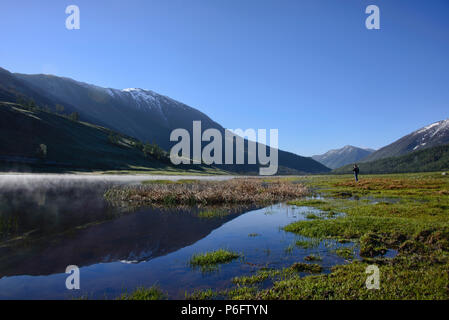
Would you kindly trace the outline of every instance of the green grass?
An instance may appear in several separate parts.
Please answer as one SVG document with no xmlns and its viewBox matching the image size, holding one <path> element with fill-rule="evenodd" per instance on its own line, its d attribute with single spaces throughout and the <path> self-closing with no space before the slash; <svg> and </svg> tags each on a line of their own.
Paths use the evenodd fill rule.
<svg viewBox="0 0 449 320">
<path fill-rule="evenodd" d="M 199 267 L 204 271 L 215 270 L 218 265 L 222 264 L 229 263 L 238 258 L 241 257 L 241 254 L 231 251 L 223 249 L 219 249 L 214 251 L 203 253 L 196 254 L 192 256 L 189 263 L 193 267 Z"/>
<path fill-rule="evenodd" d="M 354 249 L 349 247 L 342 247 L 334 250 L 333 251 L 334 253 L 343 258 L 347 260 L 352 260 L 354 257 Z"/>
<path fill-rule="evenodd" d="M 273 274 L 271 270 L 259 270 L 256 274 L 252 276 L 248 276 L 234 277 L 232 280 L 233 283 L 239 285 L 251 285 L 263 282 L 272 276 L 273 276 Z"/>
<path fill-rule="evenodd" d="M 198 217 L 204 219 L 222 218 L 228 215 L 229 215 L 229 211 L 224 209 L 216 208 L 212 209 L 203 210 L 198 213 Z"/>
<path fill-rule="evenodd" d="M 300 262 L 295 262 L 291 267 L 291 269 L 297 272 L 319 273 L 323 272 L 322 271 L 322 267 L 320 265 L 316 264 L 312 264 Z"/>
<path fill-rule="evenodd" d="M 318 206 L 326 203 L 325 201 L 319 200 L 292 200 L 294 201 L 289 201 L 288 204 L 293 205 L 300 206 L 304 206 L 308 207 L 313 206 Z"/>
<path fill-rule="evenodd" d="M 311 220 L 315 219 L 319 219 L 321 218 L 317 215 L 313 213 L 309 213 L 307 214 L 306 214 L 305 218 Z"/>
<path fill-rule="evenodd" d="M 317 247 L 319 245 L 319 241 L 313 240 L 297 240 L 295 243 L 296 246 L 302 249 L 308 249 Z"/>
<path fill-rule="evenodd" d="M 372 299 L 447 299 L 448 272 L 445 263 L 438 262 L 414 261 L 409 258 L 399 258 L 392 262 L 387 262 L 381 265 L 381 261 L 367 262 L 356 261 L 347 265 L 335 267 L 332 273 L 325 275 L 303 277 L 295 276 L 275 282 L 272 288 L 265 290 L 257 290 L 247 299 L 273 299 L 314 300 L 318 299 L 325 300 Z M 365 287 L 366 273 L 366 267 L 374 262 L 380 268 L 380 290 L 369 290 Z"/>
<path fill-rule="evenodd" d="M 129 294 L 127 293 L 123 294 L 119 299 L 120 300 L 164 300 L 167 298 L 166 294 L 161 291 L 157 286 L 153 286 L 149 288 L 138 288 Z"/>
<path fill-rule="evenodd" d="M 210 300 L 215 298 L 220 294 L 210 288 L 205 290 L 200 290 L 196 289 L 192 292 L 190 293 L 186 292 L 185 295 L 185 299 L 188 300 Z"/>
</svg>

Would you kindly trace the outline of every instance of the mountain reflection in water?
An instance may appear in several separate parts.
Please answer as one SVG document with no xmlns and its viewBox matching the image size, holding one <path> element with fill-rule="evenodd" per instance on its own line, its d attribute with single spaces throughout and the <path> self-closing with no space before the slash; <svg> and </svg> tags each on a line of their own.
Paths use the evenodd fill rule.
<svg viewBox="0 0 449 320">
<path fill-rule="evenodd" d="M 202 218 L 198 216 L 200 208 L 180 209 L 141 208 L 133 212 L 112 206 L 101 197 L 107 185 L 99 182 L 80 186 L 75 185 L 41 188 L 37 190 L 30 190 L 22 188 L 2 192 L 0 196 L 0 209 L 2 222 L 0 252 L 0 277 L 18 275 L 45 275 L 64 272 L 67 265 L 76 265 L 80 267 L 102 262 L 120 261 L 133 263 L 158 257 L 192 244 L 206 236 L 213 230 L 247 210 L 240 208 L 228 209 L 228 214 L 215 218 Z"/>
</svg>

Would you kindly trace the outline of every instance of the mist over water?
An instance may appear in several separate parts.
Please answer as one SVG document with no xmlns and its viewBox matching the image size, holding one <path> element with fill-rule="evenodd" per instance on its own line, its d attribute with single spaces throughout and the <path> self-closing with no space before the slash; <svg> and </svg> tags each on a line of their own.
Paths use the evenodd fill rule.
<svg viewBox="0 0 449 320">
<path fill-rule="evenodd" d="M 95 174 L 31 174 L 8 173 L 4 174 L 0 174 L 0 192 L 9 190 L 20 189 L 26 189 L 31 191 L 41 189 L 77 187 L 96 185 L 101 185 L 122 184 L 126 183 L 128 184 L 139 183 L 146 180 L 170 180 L 174 181 L 182 179 L 209 180 L 221 181 L 234 178 L 236 176 L 199 176 L 177 175 L 129 175 Z"/>
</svg>

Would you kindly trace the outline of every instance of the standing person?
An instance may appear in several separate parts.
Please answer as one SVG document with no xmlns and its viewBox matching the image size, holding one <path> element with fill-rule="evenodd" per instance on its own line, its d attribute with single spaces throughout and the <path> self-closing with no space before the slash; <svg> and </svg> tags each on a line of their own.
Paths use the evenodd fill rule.
<svg viewBox="0 0 449 320">
<path fill-rule="evenodd" d="M 354 174 L 356 183 L 357 181 L 358 183 L 359 166 L 358 168 L 357 164 L 354 164 L 352 172 L 353 170 Z"/>
</svg>

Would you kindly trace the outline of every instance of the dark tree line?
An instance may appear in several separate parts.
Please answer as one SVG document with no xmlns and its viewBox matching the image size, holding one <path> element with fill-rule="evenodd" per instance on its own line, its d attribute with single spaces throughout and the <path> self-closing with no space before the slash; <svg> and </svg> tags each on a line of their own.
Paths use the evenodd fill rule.
<svg viewBox="0 0 449 320">
<path fill-rule="evenodd" d="M 143 152 L 145 158 L 154 159 L 165 162 L 169 162 L 169 155 L 167 152 L 154 142 L 150 144 L 149 142 L 143 143 L 138 140 L 134 140 L 133 143 L 134 147 L 142 152 Z M 109 143 L 116 145 L 120 145 L 121 135 L 111 132 L 110 131 L 108 138 Z"/>
<path fill-rule="evenodd" d="M 30 111 L 43 111 L 49 113 L 55 114 L 66 118 L 76 122 L 80 120 L 79 112 L 65 113 L 64 114 L 65 108 L 63 105 L 56 104 L 54 112 L 48 105 L 42 106 L 37 106 L 37 105 L 33 99 L 29 99 L 22 97 L 18 97 L 17 99 L 17 103 L 21 105 L 24 109 L 26 109 Z"/>
</svg>

